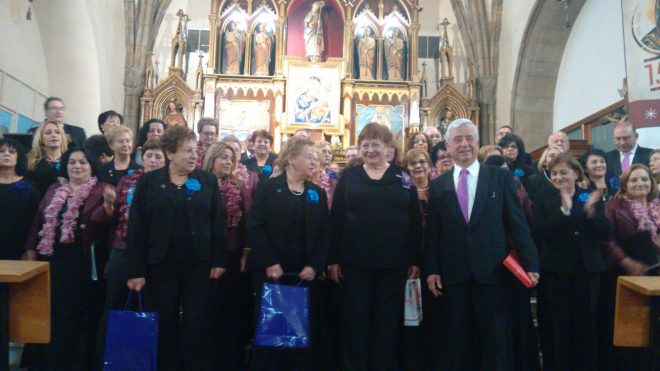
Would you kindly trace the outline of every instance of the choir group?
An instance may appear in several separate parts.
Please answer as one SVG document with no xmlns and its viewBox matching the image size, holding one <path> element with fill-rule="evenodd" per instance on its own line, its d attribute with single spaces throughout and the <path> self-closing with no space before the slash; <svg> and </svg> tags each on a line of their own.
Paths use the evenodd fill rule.
<svg viewBox="0 0 660 371">
<path fill-rule="evenodd" d="M 468 119 L 457 119 L 441 131 L 432 127 L 410 136 L 404 152 L 385 125 L 370 122 L 359 134 L 356 145 L 345 149 L 346 167 L 339 168 L 330 142 L 313 142 L 307 130 L 298 130 L 277 155 L 272 152 L 273 138 L 268 131 L 256 131 L 243 143 L 231 135 L 218 140 L 218 122 L 211 118 L 200 119 L 196 132 L 181 126 L 168 127 L 161 119 L 148 119 L 135 135 L 115 110 L 102 113 L 97 120 L 101 134 L 86 138 L 83 129 L 66 124 L 63 100 L 49 97 L 44 106 L 46 119 L 35 128 L 30 151 L 10 137 L 0 138 L 0 259 L 40 260 L 50 263 L 52 337 L 49 345 L 26 344 L 21 363 L 30 370 L 101 370 L 103 365 L 109 311 L 123 309 L 130 291 L 140 292 L 146 311 L 158 312 L 158 370 L 619 370 L 648 368 L 641 353 L 612 346 L 616 278 L 622 275 L 656 275 L 660 242 L 660 151 L 640 147 L 634 126 L 625 120 L 613 124 L 614 151 L 589 150 L 578 159 L 569 153 L 571 143 L 563 132 L 552 133 L 540 159 L 532 162 L 522 139 L 506 124 L 497 130 L 494 145 L 481 146 L 477 127 Z M 251 342 L 264 284 L 275 282 L 309 288 L 309 348 L 263 347 Z M 404 326 L 404 293 L 409 279 L 421 278 L 423 319 L 418 326 Z M 515 276 L 502 262 L 513 258 L 525 272 Z"/>
</svg>

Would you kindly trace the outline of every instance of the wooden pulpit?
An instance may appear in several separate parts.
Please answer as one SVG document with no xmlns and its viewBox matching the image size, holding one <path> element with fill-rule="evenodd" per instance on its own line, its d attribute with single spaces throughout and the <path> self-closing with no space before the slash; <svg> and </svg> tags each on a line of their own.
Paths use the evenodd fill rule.
<svg viewBox="0 0 660 371">
<path fill-rule="evenodd" d="M 658 300 L 656 300 L 660 295 L 660 277 L 638 276 L 620 276 L 617 282 L 614 336 L 614 345 L 621 347 L 647 347 L 654 344 L 650 341 L 654 332 L 654 325 L 657 320 L 658 310 Z"/>
<path fill-rule="evenodd" d="M 50 284 L 49 263 L 33 261 L 18 261 L 0 260 L 0 371 L 8 366 L 8 342 L 27 343 L 49 343 L 51 335 Z"/>
</svg>

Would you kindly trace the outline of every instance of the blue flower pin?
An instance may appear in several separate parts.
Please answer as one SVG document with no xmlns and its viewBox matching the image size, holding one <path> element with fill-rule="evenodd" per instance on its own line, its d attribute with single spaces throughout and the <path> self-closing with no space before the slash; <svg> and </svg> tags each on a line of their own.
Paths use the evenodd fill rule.
<svg viewBox="0 0 660 371">
<path fill-rule="evenodd" d="M 319 200 L 319 195 L 317 191 L 313 189 L 309 189 L 307 193 L 307 199 L 310 203 L 314 204 L 318 204 Z"/>
<path fill-rule="evenodd" d="M 272 173 L 273 170 L 271 165 L 266 165 L 262 167 L 262 172 L 265 173 Z"/>
<path fill-rule="evenodd" d="M 612 188 L 614 190 L 619 190 L 620 188 L 620 181 L 619 177 L 613 176 L 615 177 L 610 178 L 609 182 L 610 188 Z"/>
<path fill-rule="evenodd" d="M 59 162 L 55 164 L 55 168 L 56 170 L 60 170 L 61 166 L 61 165 Z"/>
<path fill-rule="evenodd" d="M 591 195 L 587 192 L 583 192 L 578 195 L 578 197 L 579 201 L 584 204 L 585 203 L 586 203 L 590 196 Z"/>
<path fill-rule="evenodd" d="M 513 175 L 519 178 L 523 177 L 525 175 L 525 171 L 522 169 L 518 168 L 513 171 Z"/>
<path fill-rule="evenodd" d="M 186 195 L 189 196 L 193 195 L 193 194 L 201 189 L 201 185 L 199 181 L 197 179 L 193 178 L 189 178 L 185 183 Z"/>
<path fill-rule="evenodd" d="M 130 169 L 127 171 L 127 175 L 133 175 L 134 171 L 133 169 Z"/>
<path fill-rule="evenodd" d="M 24 180 L 23 180 L 16 182 L 13 187 L 14 190 L 21 191 L 27 190 L 32 188 L 31 184 L 28 182 Z"/>
<path fill-rule="evenodd" d="M 130 208 L 130 206 L 132 203 L 134 197 L 134 193 L 136 186 L 137 185 L 133 184 L 129 187 L 126 197 L 127 206 Z"/>
</svg>

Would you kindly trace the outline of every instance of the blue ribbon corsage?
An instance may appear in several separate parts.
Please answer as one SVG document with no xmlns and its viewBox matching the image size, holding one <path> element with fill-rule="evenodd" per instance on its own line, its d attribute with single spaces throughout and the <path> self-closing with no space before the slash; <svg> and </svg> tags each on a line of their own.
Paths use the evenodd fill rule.
<svg viewBox="0 0 660 371">
<path fill-rule="evenodd" d="M 22 180 L 17 182 L 16 182 L 13 187 L 14 190 L 19 191 L 23 191 L 27 190 L 32 189 L 32 185 L 28 182 L 24 180 Z"/>
<path fill-rule="evenodd" d="M 525 171 L 522 169 L 518 168 L 513 171 L 513 175 L 519 178 L 523 177 L 525 175 Z"/>
<path fill-rule="evenodd" d="M 130 169 L 127 171 L 127 175 L 133 175 L 134 171 L 133 169 Z"/>
<path fill-rule="evenodd" d="M 583 192 L 578 195 L 578 199 L 582 204 L 586 203 L 590 196 L 591 195 L 587 192 Z"/>
<path fill-rule="evenodd" d="M 58 161 L 55 165 L 55 169 L 58 170 L 60 170 L 61 166 L 61 163 L 59 162 Z"/>
<path fill-rule="evenodd" d="M 619 190 L 620 188 L 620 181 L 619 177 L 615 176 L 611 178 L 610 177 L 609 184 L 611 189 L 615 190 Z"/>
<path fill-rule="evenodd" d="M 201 189 L 201 185 L 199 181 L 197 179 L 193 178 L 189 178 L 184 184 L 185 185 L 186 195 L 189 196 L 193 195 L 193 194 Z"/>
<path fill-rule="evenodd" d="M 128 209 L 132 203 L 134 197 L 134 193 L 136 186 L 135 184 L 132 184 L 129 188 L 127 192 L 126 199 Z"/>
<path fill-rule="evenodd" d="M 318 204 L 319 200 L 319 195 L 317 191 L 313 189 L 309 189 L 307 192 L 307 201 L 313 204 Z"/>
<path fill-rule="evenodd" d="M 265 173 L 272 173 L 273 170 L 271 165 L 266 165 L 262 167 L 262 172 Z"/>
</svg>

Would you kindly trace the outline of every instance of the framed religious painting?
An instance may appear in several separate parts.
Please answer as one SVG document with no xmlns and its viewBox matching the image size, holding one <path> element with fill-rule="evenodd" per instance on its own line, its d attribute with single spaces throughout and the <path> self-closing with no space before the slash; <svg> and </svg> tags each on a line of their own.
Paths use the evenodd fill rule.
<svg viewBox="0 0 660 371">
<path fill-rule="evenodd" d="M 356 104 L 356 138 L 368 123 L 375 122 L 387 126 L 393 134 L 394 140 L 396 142 L 403 143 L 405 134 L 404 132 L 406 113 L 406 107 L 403 105 L 393 105 L 371 104 L 367 105 L 361 104 Z"/>
<path fill-rule="evenodd" d="M 334 61 L 330 59 L 322 63 L 313 63 L 295 60 L 288 60 L 286 92 L 286 114 L 282 129 L 282 133 L 289 133 L 301 128 L 316 130 L 322 130 L 329 134 L 341 134 L 340 102 L 342 73 L 343 69 L 342 61 Z"/>
</svg>

